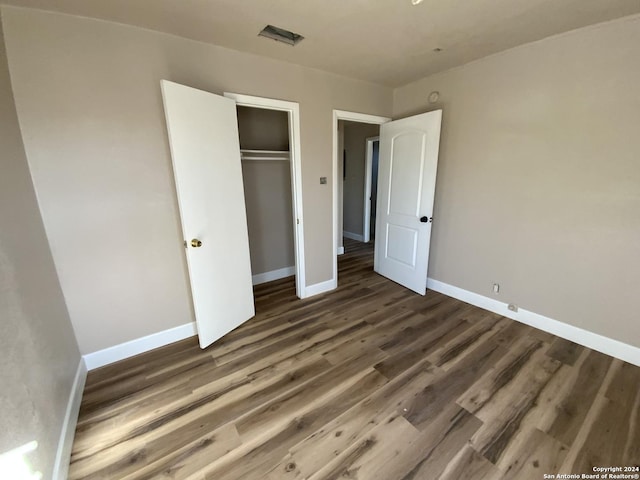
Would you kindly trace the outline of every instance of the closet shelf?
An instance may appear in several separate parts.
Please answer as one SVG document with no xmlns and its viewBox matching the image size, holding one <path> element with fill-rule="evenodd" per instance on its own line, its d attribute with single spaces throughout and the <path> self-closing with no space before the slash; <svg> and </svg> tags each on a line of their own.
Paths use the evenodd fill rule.
<svg viewBox="0 0 640 480">
<path fill-rule="evenodd" d="M 241 149 L 241 160 L 245 161 L 290 161 L 290 152 L 288 151 L 255 150 Z"/>
</svg>

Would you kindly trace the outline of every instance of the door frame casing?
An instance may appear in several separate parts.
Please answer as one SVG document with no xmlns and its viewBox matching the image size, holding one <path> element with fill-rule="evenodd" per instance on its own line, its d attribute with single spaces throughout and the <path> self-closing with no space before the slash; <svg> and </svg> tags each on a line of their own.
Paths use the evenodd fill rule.
<svg viewBox="0 0 640 480">
<path fill-rule="evenodd" d="M 356 112 L 335 109 L 333 110 L 332 139 L 332 155 L 333 159 L 332 166 L 333 190 L 333 272 L 332 281 L 335 289 L 337 287 L 338 271 L 337 264 L 338 250 L 340 238 L 338 238 L 339 230 L 339 213 L 338 176 L 338 163 L 339 159 L 338 148 L 338 121 L 341 120 L 380 125 L 393 120 L 388 117 L 360 113 Z"/>
<path fill-rule="evenodd" d="M 300 116 L 299 103 L 235 93 L 224 92 L 225 97 L 235 100 L 237 106 L 275 110 L 287 112 L 289 121 L 290 165 L 292 193 L 292 210 L 294 230 L 295 268 L 296 295 L 301 299 L 307 297 L 306 288 L 305 252 L 302 191 L 301 158 Z"/>
<path fill-rule="evenodd" d="M 370 242 L 370 232 L 371 204 L 372 182 L 372 174 L 373 146 L 374 142 L 379 141 L 380 136 L 375 136 L 366 138 L 365 176 L 364 179 L 365 183 L 364 188 L 363 226 L 363 239 L 365 243 Z"/>
</svg>

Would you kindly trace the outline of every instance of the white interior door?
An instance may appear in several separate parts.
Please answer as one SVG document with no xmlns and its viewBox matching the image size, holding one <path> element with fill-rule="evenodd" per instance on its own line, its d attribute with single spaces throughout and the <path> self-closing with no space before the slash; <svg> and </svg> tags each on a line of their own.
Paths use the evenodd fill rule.
<svg viewBox="0 0 640 480">
<path fill-rule="evenodd" d="M 374 266 L 376 272 L 422 295 L 426 293 L 427 274 L 433 210 L 442 110 L 427 113 L 386 123 L 381 126 L 380 139 L 378 196 Z"/>
<path fill-rule="evenodd" d="M 255 315 L 248 239 L 235 101 L 230 99 L 168 81 L 162 80 L 161 84 L 179 206 L 200 346 L 204 348 Z"/>
</svg>

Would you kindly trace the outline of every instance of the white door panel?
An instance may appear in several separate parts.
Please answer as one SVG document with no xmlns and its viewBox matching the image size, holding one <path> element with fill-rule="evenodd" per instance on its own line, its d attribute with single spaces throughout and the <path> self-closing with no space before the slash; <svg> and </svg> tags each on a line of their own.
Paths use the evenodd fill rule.
<svg viewBox="0 0 640 480">
<path fill-rule="evenodd" d="M 424 153 L 425 135 L 421 132 L 411 132 L 399 135 L 391 139 L 390 176 L 390 190 L 388 210 L 389 214 L 396 214 L 412 216 L 419 214 L 422 183 L 421 172 L 424 159 Z"/>
<path fill-rule="evenodd" d="M 434 199 L 442 111 L 439 110 L 387 123 L 381 126 L 380 138 L 378 212 L 374 264 L 375 271 L 423 295 L 426 291 L 426 285 Z"/>
<path fill-rule="evenodd" d="M 163 80 L 161 84 L 183 233 L 186 244 L 187 260 L 200 346 L 204 348 L 255 315 L 245 207 L 235 101 L 217 95 Z M 191 244 L 193 239 L 200 240 L 202 244 L 199 248 Z"/>
<path fill-rule="evenodd" d="M 416 267 L 416 258 L 418 235 L 417 229 L 408 228 L 397 225 L 387 224 L 386 258 L 412 268 Z"/>
</svg>

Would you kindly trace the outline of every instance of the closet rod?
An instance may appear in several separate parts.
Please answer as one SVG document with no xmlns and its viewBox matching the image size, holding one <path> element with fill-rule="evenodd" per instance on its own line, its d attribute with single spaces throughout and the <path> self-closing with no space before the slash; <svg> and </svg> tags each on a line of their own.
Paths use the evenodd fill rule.
<svg viewBox="0 0 640 480">
<path fill-rule="evenodd" d="M 286 151 L 282 150 L 257 150 L 245 149 L 241 149 L 242 154 L 243 153 L 253 153 L 274 154 L 284 154 L 289 155 L 289 151 L 287 149 Z"/>
<path fill-rule="evenodd" d="M 245 155 L 241 156 L 241 160 L 246 161 L 244 160 L 265 161 L 290 161 L 289 157 L 276 157 L 250 156 L 243 156 Z"/>
<path fill-rule="evenodd" d="M 290 151 L 281 151 L 257 150 L 241 149 L 241 160 L 268 161 L 290 161 Z"/>
</svg>

